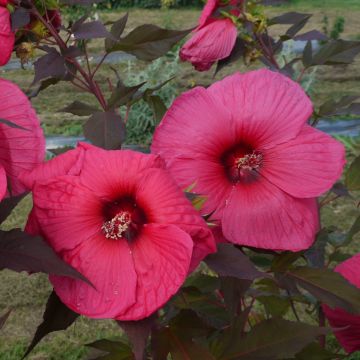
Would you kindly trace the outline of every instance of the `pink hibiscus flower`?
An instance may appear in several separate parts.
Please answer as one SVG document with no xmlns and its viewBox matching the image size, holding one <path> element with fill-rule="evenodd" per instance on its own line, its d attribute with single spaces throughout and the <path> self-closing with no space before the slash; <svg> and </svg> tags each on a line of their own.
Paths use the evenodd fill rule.
<svg viewBox="0 0 360 360">
<path fill-rule="evenodd" d="M 330 324 L 334 328 L 341 329 L 334 332 L 335 335 L 342 347 L 349 353 L 351 353 L 360 350 L 360 315 L 356 315 L 349 313 L 342 309 L 338 308 L 333 309 L 324 303 L 323 308 L 324 312 Z M 358 288 L 360 288 L 360 254 L 358 254 L 338 265 L 335 269 L 335 271 L 340 273 L 344 277 L 351 283 Z"/>
<path fill-rule="evenodd" d="M 1 0 L 0 7 L 0 66 L 6 65 L 9 60 L 14 47 L 15 39 L 15 34 L 11 30 L 10 15 L 9 11 L 5 8 L 7 1 Z"/>
<path fill-rule="evenodd" d="M 147 317 L 166 303 L 178 290 L 189 272 L 193 270 L 206 255 L 216 250 L 215 241 L 205 222 L 192 206 L 164 168 L 163 160 L 154 155 L 147 155 L 131 151 L 108 151 L 86 144 L 80 144 L 78 148 L 56 158 L 23 175 L 23 182 L 33 190 L 34 206 L 26 228 L 31 234 L 41 234 L 60 256 L 92 282 L 96 290 L 83 282 L 65 277 L 49 276 L 57 294 L 68 307 L 81 314 L 94 318 L 113 318 L 119 320 L 135 320 Z"/>
<path fill-rule="evenodd" d="M 233 243 L 266 249 L 299 251 L 310 246 L 318 229 L 318 213 L 316 197 L 329 189 L 340 176 L 344 165 L 344 148 L 342 144 L 324 133 L 311 127 L 306 123 L 312 113 L 312 104 L 299 85 L 281 74 L 266 70 L 261 70 L 243 74 L 237 73 L 214 84 L 208 88 L 197 87 L 183 94 L 173 103 L 155 132 L 151 152 L 162 155 L 170 171 L 181 187 L 185 188 L 191 184 L 195 184 L 194 192 L 209 197 L 202 211 L 212 215 L 213 220 L 221 223 L 224 236 Z"/>
<path fill-rule="evenodd" d="M 212 65 L 217 61 L 225 58 L 229 56 L 235 44 L 237 35 L 237 28 L 233 21 L 229 18 L 221 17 L 221 11 L 227 11 L 235 16 L 239 16 L 240 12 L 240 5 L 241 1 L 233 0 L 228 4 L 224 5 L 218 0 L 208 0 L 199 19 L 199 25 L 195 30 L 193 35 L 180 50 L 180 58 L 184 61 L 188 61 L 192 63 L 196 70 L 203 71 L 209 70 Z"/>
<path fill-rule="evenodd" d="M 0 200 L 6 195 L 8 187 L 13 195 L 18 195 L 27 190 L 18 179 L 19 173 L 26 169 L 31 169 L 44 160 L 45 154 L 45 142 L 40 124 L 36 114 L 26 96 L 16 85 L 6 80 L 0 78 L 0 119 L 11 122 L 9 123 L 0 122 Z M 21 128 L 13 126 L 20 126 Z"/>
</svg>

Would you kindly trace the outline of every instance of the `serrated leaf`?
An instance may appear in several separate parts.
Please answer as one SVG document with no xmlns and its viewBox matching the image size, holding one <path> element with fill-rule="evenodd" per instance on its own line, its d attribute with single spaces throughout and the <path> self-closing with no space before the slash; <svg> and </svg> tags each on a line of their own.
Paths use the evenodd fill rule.
<svg viewBox="0 0 360 360">
<path fill-rule="evenodd" d="M 144 24 L 136 28 L 123 38 L 118 41 L 108 52 L 119 51 L 123 51 L 132 54 L 141 60 L 152 61 L 166 54 L 173 46 L 187 35 L 192 29 L 182 31 L 163 29 L 155 25 Z"/>
<path fill-rule="evenodd" d="M 240 279 L 253 280 L 257 278 L 267 276 L 266 274 L 259 271 L 250 260 L 250 259 L 239 250 L 230 244 L 218 244 L 218 251 L 214 254 L 209 255 L 205 260 L 206 264 L 213 270 L 222 276 L 230 276 L 235 277 Z"/>
<path fill-rule="evenodd" d="M 107 52 L 110 52 L 112 48 L 116 45 L 117 41 L 119 41 L 125 29 L 128 19 L 128 14 L 127 12 L 124 16 L 115 22 L 113 24 L 110 31 L 114 39 L 110 39 L 110 38 L 105 39 L 105 48 Z"/>
<path fill-rule="evenodd" d="M 74 115 L 81 116 L 88 116 L 94 113 L 99 111 L 99 109 L 91 105 L 89 105 L 77 100 L 74 101 L 74 102 L 64 108 L 58 111 L 63 112 L 70 113 Z"/>
<path fill-rule="evenodd" d="M 86 345 L 86 346 L 91 347 L 104 352 L 108 354 L 103 355 L 92 360 L 135 360 L 134 355 L 129 345 L 121 341 L 113 341 L 102 339 Z"/>
<path fill-rule="evenodd" d="M 39 272 L 62 276 L 68 276 L 76 279 L 80 279 L 90 284 L 88 280 L 76 270 L 59 258 L 52 248 L 38 236 L 32 236 L 18 229 L 14 229 L 9 231 L 0 231 L 0 269 L 7 268 L 17 272 L 26 271 L 34 273 Z"/>
<path fill-rule="evenodd" d="M 278 318 L 266 320 L 256 325 L 246 336 L 231 344 L 220 360 L 251 359 L 260 359 L 264 360 L 285 359 L 293 357 L 307 345 L 315 340 L 318 336 L 326 334 L 329 330 L 325 328 L 321 328 L 303 323 L 290 321 Z"/>
<path fill-rule="evenodd" d="M 97 112 L 92 115 L 88 120 L 83 127 L 85 137 L 91 141 L 95 145 L 101 147 L 105 149 L 112 150 L 120 149 L 126 135 L 125 125 L 123 121 L 120 116 L 113 111 L 109 111 L 107 112 Z"/>
<path fill-rule="evenodd" d="M 349 169 L 348 169 L 346 173 L 345 178 L 346 185 L 349 190 L 360 190 L 360 156 L 358 156 L 351 164 Z"/>
<path fill-rule="evenodd" d="M 145 319 L 137 321 L 116 321 L 119 325 L 124 331 L 129 339 L 132 345 L 133 352 L 136 360 L 143 360 L 145 352 L 146 345 L 152 329 L 155 324 L 156 318 L 156 314 Z"/>
<path fill-rule="evenodd" d="M 99 21 L 91 21 L 89 22 L 75 23 L 72 28 L 72 29 L 75 39 L 80 40 L 87 40 L 99 38 L 112 38 L 112 36 L 107 30 L 103 23 Z"/>
<path fill-rule="evenodd" d="M 351 313 L 360 313 L 360 290 L 346 280 L 343 276 L 336 272 L 326 268 L 318 268 L 298 267 L 286 272 L 286 276 L 297 283 L 297 284 L 317 298 L 321 302 L 326 304 L 333 308 L 341 308 Z"/>
<path fill-rule="evenodd" d="M 31 343 L 23 357 L 24 358 L 28 355 L 39 342 L 48 334 L 52 332 L 66 329 L 76 320 L 79 315 L 68 308 L 64 305 L 53 290 L 47 302 L 45 311 L 43 315 L 43 321 L 37 329 L 33 339 Z"/>
</svg>

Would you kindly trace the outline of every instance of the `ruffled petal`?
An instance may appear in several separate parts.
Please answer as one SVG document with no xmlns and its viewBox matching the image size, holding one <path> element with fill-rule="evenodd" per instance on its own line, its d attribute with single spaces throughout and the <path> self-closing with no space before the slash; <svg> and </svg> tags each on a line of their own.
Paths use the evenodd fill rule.
<svg viewBox="0 0 360 360">
<path fill-rule="evenodd" d="M 95 287 L 95 289 L 82 281 L 66 277 L 54 276 L 49 276 L 55 291 L 65 305 L 74 311 L 92 318 L 106 318 L 113 319 L 120 313 L 124 312 L 130 307 L 137 303 L 137 281 L 138 277 L 134 267 L 134 260 L 129 245 L 126 240 L 109 240 L 101 235 L 95 235 L 85 241 L 76 248 L 61 253 L 61 258 L 76 269 L 92 282 Z"/>
<path fill-rule="evenodd" d="M 322 306 L 325 314 L 331 326 L 336 329 L 334 334 L 343 348 L 349 353 L 355 352 L 360 350 L 360 315 L 351 314 L 342 309 L 338 308 L 333 309 L 324 303 Z M 334 270 L 338 272 L 343 276 L 351 283 L 360 289 L 360 254 L 358 254 L 338 265 Z"/>
<path fill-rule="evenodd" d="M 264 152 L 264 165 L 260 172 L 264 176 L 271 182 L 289 194 L 296 197 L 303 198 L 308 198 L 317 197 L 331 188 L 335 181 L 340 178 L 345 162 L 345 149 L 343 145 L 328 135 L 307 125 L 305 125 L 298 136 L 294 139 L 282 144 L 269 149 Z"/>
<path fill-rule="evenodd" d="M 237 73 L 217 82 L 208 88 L 208 93 L 217 101 L 230 111 L 237 125 L 238 141 L 247 141 L 255 148 L 267 148 L 287 141 L 296 137 L 311 115 L 313 110 L 311 102 L 300 85 L 283 75 L 266 69 L 262 69 L 243 74 Z M 217 121 L 221 122 L 222 117 Z"/>
<path fill-rule="evenodd" d="M 5 197 L 7 190 L 7 182 L 5 169 L 1 166 L 0 167 L 0 201 Z"/>
<path fill-rule="evenodd" d="M 237 29 L 231 19 L 222 19 L 211 22 L 194 33 L 192 37 L 185 43 L 180 52 L 180 58 L 184 61 L 190 61 L 198 71 L 204 71 L 209 70 L 213 63 L 229 56 L 235 44 L 237 35 Z"/>
<path fill-rule="evenodd" d="M 210 18 L 211 16 L 218 6 L 218 0 L 208 0 L 205 5 L 202 11 L 201 15 L 199 19 L 199 25 L 197 29 L 199 29 L 203 27 L 207 22 Z"/>
<path fill-rule="evenodd" d="M 36 114 L 27 98 L 16 85 L 6 80 L 0 79 L 0 117 L 26 129 L 27 130 L 12 127 L 0 122 L 0 164 L 4 167 L 10 182 L 10 187 L 13 195 L 17 195 L 25 191 L 26 187 L 18 180 L 19 175 L 22 171 L 31 169 L 43 161 L 45 156 L 45 140 Z"/>
<path fill-rule="evenodd" d="M 98 197 L 87 189 L 82 186 L 78 178 L 73 176 L 62 176 L 40 184 L 36 183 L 33 189 L 34 209 L 37 221 L 41 229 L 41 233 L 58 254 L 75 248 L 93 237 L 97 234 L 101 234 L 101 228 L 103 223 L 102 204 Z"/>
<path fill-rule="evenodd" d="M 264 178 L 260 178 L 255 181 L 247 183 L 241 183 L 234 187 L 223 213 L 222 224 L 223 233 L 226 239 L 237 244 L 264 249 L 298 251 L 306 249 L 312 245 L 319 227 L 319 223 L 317 203 L 315 199 L 298 199 L 290 196 L 269 182 Z"/>
<path fill-rule="evenodd" d="M 190 235 L 194 243 L 194 248 L 189 271 L 193 271 L 208 254 L 216 251 L 215 241 L 211 232 L 206 223 L 192 205 L 185 197 L 183 193 L 173 181 L 167 172 L 161 169 L 150 169 L 142 173 L 139 178 L 136 193 L 136 203 L 145 211 L 149 223 L 166 224 L 171 224 L 175 225 Z"/>
<path fill-rule="evenodd" d="M 140 237 L 131 245 L 133 259 L 137 276 L 137 282 L 136 303 L 125 312 L 117 314 L 116 320 L 138 320 L 147 317 L 166 303 L 178 290 L 185 280 L 188 272 L 192 253 L 193 244 L 189 235 L 174 225 L 146 224 L 143 228 Z"/>
<path fill-rule="evenodd" d="M 10 15 L 9 11 L 4 7 L 0 7 L 0 66 L 7 64 L 11 56 L 13 49 L 15 41 L 15 34 L 11 31 Z M 6 6 L 5 2 L 2 6 Z"/>
</svg>

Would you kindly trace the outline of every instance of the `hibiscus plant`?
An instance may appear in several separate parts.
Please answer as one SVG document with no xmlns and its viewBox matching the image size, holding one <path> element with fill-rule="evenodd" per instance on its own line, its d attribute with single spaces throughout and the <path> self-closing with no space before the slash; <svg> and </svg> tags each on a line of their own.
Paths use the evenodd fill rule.
<svg viewBox="0 0 360 360">
<path fill-rule="evenodd" d="M 148 24 L 127 30 L 128 14 L 105 24 L 90 17 L 87 10 L 94 0 L 0 0 L 0 66 L 6 65 L 14 52 L 22 65 L 33 60 L 34 80 L 26 94 L 14 83 L 0 78 L 0 221 L 4 221 L 24 196 L 30 193 L 34 202 L 25 229 L 0 230 L 0 269 L 47 273 L 54 289 L 47 302 L 43 318 L 24 357 L 49 333 L 66 329 L 81 315 L 96 319 L 113 319 L 119 324 L 119 340 L 102 339 L 87 345 L 97 352 L 97 359 L 214 360 L 247 359 L 338 359 L 360 349 L 360 254 L 347 254 L 346 249 L 360 230 L 360 216 L 352 220 L 352 226 L 346 231 L 340 230 L 335 218 L 331 228 L 321 224 L 321 212 L 334 201 L 351 201 L 355 210 L 359 203 L 360 177 L 360 158 L 346 152 L 343 143 L 316 128 L 320 118 L 344 114 L 359 114 L 358 95 L 329 100 L 317 109 L 301 84 L 309 69 L 320 66 L 350 64 L 360 51 L 360 41 L 332 40 L 318 30 L 302 31 L 312 15 L 292 12 L 269 19 L 260 1 L 230 0 L 208 0 L 195 28 L 183 30 L 171 30 Z M 121 51 L 148 62 L 164 56 L 181 41 L 180 58 L 193 64 L 195 70 L 220 73 L 231 65 L 235 72 L 207 87 L 197 86 L 179 95 L 168 109 L 157 92 L 165 83 L 144 90 L 144 83 L 128 87 L 119 72 L 106 82 L 99 80 L 98 71 L 111 53 Z M 93 96 L 95 102 L 87 103 L 75 100 L 61 111 L 86 118 L 83 127 L 84 140 L 74 148 L 62 150 L 45 162 L 45 138 L 30 100 L 41 92 L 64 81 Z M 140 152 L 123 147 L 131 106 L 141 100 L 148 102 L 158 122 L 150 149 Z M 301 54 L 285 60 L 281 51 L 288 41 L 302 41 L 306 43 Z M 61 10 L 74 5 L 84 7 L 84 16 L 67 24 L 62 17 Z M 89 44 L 95 39 L 103 39 L 103 54 L 95 63 L 90 59 Z M 240 73 L 235 69 L 240 63 L 259 65 L 262 69 Z M 274 24 L 286 29 L 281 36 L 271 35 Z M 0 327 L 11 314 L 7 311 L 0 319 Z M 110 96 L 105 95 L 105 86 L 110 87 Z"/>
</svg>

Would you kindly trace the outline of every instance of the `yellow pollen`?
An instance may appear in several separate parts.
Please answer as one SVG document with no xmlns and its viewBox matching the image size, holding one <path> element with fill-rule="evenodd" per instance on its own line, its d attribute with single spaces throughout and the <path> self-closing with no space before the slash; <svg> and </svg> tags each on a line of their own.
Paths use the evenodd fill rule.
<svg viewBox="0 0 360 360">
<path fill-rule="evenodd" d="M 250 154 L 247 154 L 244 156 L 236 160 L 236 167 L 240 170 L 254 170 L 258 169 L 261 165 L 262 164 L 263 156 L 261 153 L 254 151 Z"/>
</svg>

